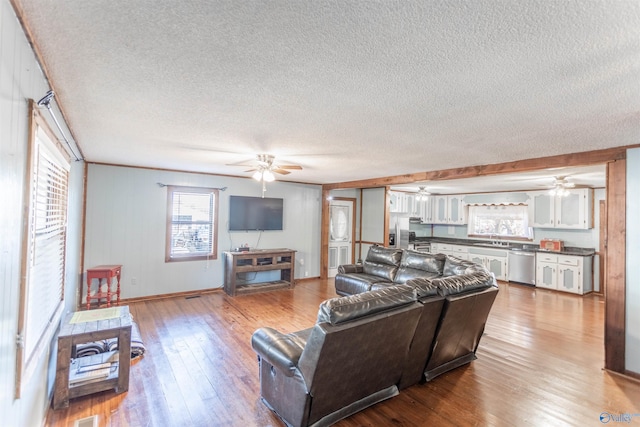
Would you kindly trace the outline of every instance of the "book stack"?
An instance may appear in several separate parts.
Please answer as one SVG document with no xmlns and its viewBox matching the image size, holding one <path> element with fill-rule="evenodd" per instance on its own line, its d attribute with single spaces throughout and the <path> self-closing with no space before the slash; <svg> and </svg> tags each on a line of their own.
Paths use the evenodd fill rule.
<svg viewBox="0 0 640 427">
<path fill-rule="evenodd" d="M 99 381 L 106 379 L 111 373 L 113 368 L 117 366 L 117 362 L 110 362 L 88 365 L 80 365 L 79 359 L 74 359 L 70 365 L 69 382 L 69 386 L 76 386 Z"/>
</svg>

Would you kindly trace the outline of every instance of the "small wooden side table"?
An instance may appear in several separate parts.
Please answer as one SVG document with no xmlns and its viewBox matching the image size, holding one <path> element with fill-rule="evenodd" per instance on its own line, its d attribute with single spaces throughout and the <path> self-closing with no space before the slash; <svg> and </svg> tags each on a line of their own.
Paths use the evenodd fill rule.
<svg viewBox="0 0 640 427">
<path fill-rule="evenodd" d="M 99 308 L 101 299 L 106 299 L 106 307 L 110 307 L 112 302 L 112 279 L 116 277 L 117 287 L 115 292 L 116 298 L 116 305 L 119 305 L 120 301 L 120 291 L 121 265 L 101 265 L 88 269 L 87 268 L 86 276 L 87 288 L 86 303 L 87 309 L 91 309 L 91 300 L 97 300 Z M 93 278 L 98 280 L 98 287 L 97 292 L 92 296 L 90 292 Z M 103 292 L 103 279 L 106 279 L 107 288 L 105 292 Z"/>
<path fill-rule="evenodd" d="M 132 322 L 128 306 L 123 306 L 70 313 L 63 320 L 58 338 L 58 347 L 53 402 L 54 409 L 68 407 L 69 399 L 105 390 L 114 389 L 118 394 L 128 390 L 129 381 L 131 350 L 131 336 Z M 76 345 L 84 343 L 110 339 L 118 338 L 118 350 L 95 355 L 76 358 Z M 70 384 L 70 371 L 73 363 L 74 369 L 86 368 L 90 370 L 94 366 L 105 364 L 113 365 L 114 370 L 104 377 L 85 381 L 74 384 Z"/>
</svg>

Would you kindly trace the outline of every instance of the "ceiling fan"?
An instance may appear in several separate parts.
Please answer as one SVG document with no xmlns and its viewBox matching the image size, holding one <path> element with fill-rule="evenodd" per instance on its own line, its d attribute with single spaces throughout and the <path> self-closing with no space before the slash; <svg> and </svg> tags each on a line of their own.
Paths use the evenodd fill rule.
<svg viewBox="0 0 640 427">
<path fill-rule="evenodd" d="M 575 188 L 575 183 L 568 181 L 566 176 L 555 176 L 553 186 L 549 191 L 550 196 L 556 196 L 563 197 L 569 195 L 568 188 Z"/>
<path fill-rule="evenodd" d="M 263 183 L 263 197 L 266 190 L 265 183 L 275 181 L 275 174 L 286 175 L 290 173 L 290 170 L 302 170 L 301 166 L 292 164 L 286 165 L 274 163 L 275 157 L 269 154 L 257 154 L 255 164 L 247 164 L 240 163 L 232 164 L 232 166 L 253 166 L 252 168 L 245 171 L 246 172 L 254 172 L 252 178 Z"/>
<path fill-rule="evenodd" d="M 275 176 L 274 173 L 282 175 L 290 174 L 290 170 L 302 170 L 302 167 L 298 165 L 283 165 L 274 163 L 275 158 L 273 155 L 265 154 L 258 154 L 256 157 L 256 164 L 237 163 L 232 165 L 237 166 L 253 166 L 252 168 L 245 171 L 246 172 L 253 172 L 255 173 L 251 176 L 258 181 L 262 181 L 271 182 L 275 180 Z"/>
</svg>

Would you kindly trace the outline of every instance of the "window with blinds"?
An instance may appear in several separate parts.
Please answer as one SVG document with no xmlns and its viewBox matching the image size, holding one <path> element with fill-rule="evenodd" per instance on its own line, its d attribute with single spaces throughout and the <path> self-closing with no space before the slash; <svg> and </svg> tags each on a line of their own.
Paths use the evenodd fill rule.
<svg viewBox="0 0 640 427">
<path fill-rule="evenodd" d="M 68 188 L 70 165 L 68 155 L 58 143 L 45 122 L 38 113 L 32 106 L 32 115 L 30 139 L 30 155 L 27 178 L 28 192 L 27 199 L 29 214 L 25 221 L 23 244 L 23 266 L 20 302 L 20 318 L 18 324 L 18 385 L 15 393 L 19 395 L 19 385 L 23 375 L 28 375 L 32 364 L 47 347 L 58 326 L 62 312 L 64 291 Z"/>
<path fill-rule="evenodd" d="M 211 259 L 217 259 L 217 229 L 218 189 L 168 186 L 167 212 L 166 251 L 165 258 L 166 262 Z"/>
</svg>

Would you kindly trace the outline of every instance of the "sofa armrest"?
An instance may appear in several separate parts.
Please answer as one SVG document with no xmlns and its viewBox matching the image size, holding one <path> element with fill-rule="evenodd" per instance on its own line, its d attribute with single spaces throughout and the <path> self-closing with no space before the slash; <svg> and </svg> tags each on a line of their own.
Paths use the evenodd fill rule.
<svg viewBox="0 0 640 427">
<path fill-rule="evenodd" d="M 361 264 L 344 264 L 346 265 L 342 265 L 338 266 L 338 272 L 343 274 L 356 273 L 362 273 L 363 271 L 363 265 Z"/>
<path fill-rule="evenodd" d="M 272 365 L 289 377 L 293 376 L 297 370 L 298 361 L 302 353 L 303 349 L 300 345 L 298 340 L 291 336 L 283 334 L 272 328 L 265 327 L 257 330 L 252 334 L 251 343 L 253 348 L 259 356 L 265 359 Z"/>
</svg>

